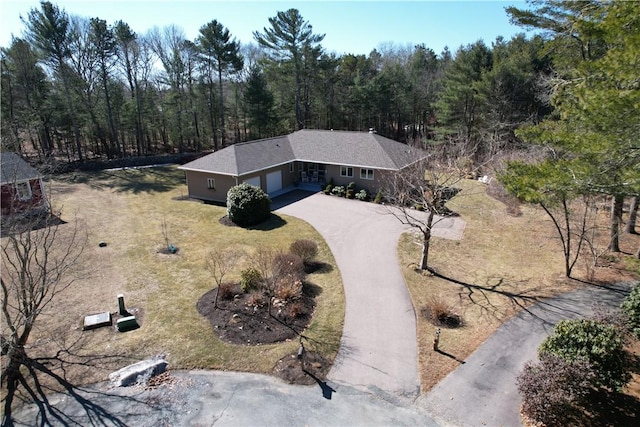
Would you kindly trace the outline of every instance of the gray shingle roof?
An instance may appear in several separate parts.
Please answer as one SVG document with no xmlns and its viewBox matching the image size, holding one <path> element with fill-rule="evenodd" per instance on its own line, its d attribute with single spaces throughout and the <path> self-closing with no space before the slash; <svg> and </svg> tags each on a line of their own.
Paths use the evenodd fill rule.
<svg viewBox="0 0 640 427">
<path fill-rule="evenodd" d="M 181 166 L 180 169 L 219 173 L 227 175 L 238 176 L 294 161 L 303 161 L 328 164 L 363 167 L 386 170 L 399 170 L 419 159 L 415 150 L 406 145 L 373 133 L 319 130 L 300 130 L 289 135 L 237 144 L 228 147 Z"/>
<path fill-rule="evenodd" d="M 40 178 L 41 174 L 37 170 L 32 167 L 18 155 L 12 152 L 2 152 L 0 155 L 0 164 L 1 184 L 15 183 Z"/>
</svg>

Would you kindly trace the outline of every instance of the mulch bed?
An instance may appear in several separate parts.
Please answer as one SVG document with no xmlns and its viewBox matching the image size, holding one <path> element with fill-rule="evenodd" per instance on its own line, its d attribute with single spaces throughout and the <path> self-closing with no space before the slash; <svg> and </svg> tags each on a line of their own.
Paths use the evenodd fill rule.
<svg viewBox="0 0 640 427">
<path fill-rule="evenodd" d="M 302 296 L 295 301 L 284 303 L 275 300 L 269 314 L 268 297 L 263 295 L 264 303 L 260 305 L 250 304 L 251 299 L 255 300 L 256 295 L 251 293 L 242 293 L 238 284 L 233 290 L 231 299 L 218 299 L 217 308 L 214 303 L 218 289 L 212 289 L 201 297 L 196 306 L 199 313 L 207 318 L 211 324 L 214 332 L 223 341 L 234 344 L 249 345 L 256 345 L 276 343 L 296 338 L 304 331 L 311 321 L 315 305 L 315 300 L 310 286 L 304 284 Z"/>
</svg>

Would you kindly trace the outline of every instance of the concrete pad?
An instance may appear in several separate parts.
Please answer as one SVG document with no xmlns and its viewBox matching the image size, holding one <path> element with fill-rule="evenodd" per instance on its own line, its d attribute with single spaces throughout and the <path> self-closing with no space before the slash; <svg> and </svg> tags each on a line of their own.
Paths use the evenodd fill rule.
<svg viewBox="0 0 640 427">
<path fill-rule="evenodd" d="M 112 319 L 110 311 L 101 313 L 85 316 L 83 324 L 83 330 L 89 330 L 112 325 Z"/>
</svg>

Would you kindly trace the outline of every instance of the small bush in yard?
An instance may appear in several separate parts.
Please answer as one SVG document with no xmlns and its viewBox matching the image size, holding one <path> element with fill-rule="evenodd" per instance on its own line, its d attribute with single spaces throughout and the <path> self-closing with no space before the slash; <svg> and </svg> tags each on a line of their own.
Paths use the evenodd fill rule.
<svg viewBox="0 0 640 427">
<path fill-rule="evenodd" d="M 369 196 L 368 192 L 364 189 L 361 190 L 355 194 L 355 198 L 358 200 L 363 201 L 367 201 L 369 200 Z"/>
<path fill-rule="evenodd" d="M 311 261 L 317 256 L 318 252 L 318 246 L 314 241 L 306 239 L 299 239 L 291 244 L 289 250 L 291 254 L 298 255 L 305 262 Z"/>
<path fill-rule="evenodd" d="M 620 307 L 626 318 L 628 326 L 631 332 L 636 338 L 640 339 L 640 284 L 636 284 L 631 291 L 631 292 L 623 301 Z"/>
<path fill-rule="evenodd" d="M 218 291 L 218 299 L 223 300 L 229 300 L 233 298 L 234 296 L 234 291 L 235 283 L 225 282 L 220 284 Z"/>
<path fill-rule="evenodd" d="M 262 276 L 258 270 L 254 268 L 248 268 L 241 271 L 241 275 L 240 284 L 241 290 L 245 293 L 255 289 L 259 288 L 263 280 Z"/>
<path fill-rule="evenodd" d="M 333 185 L 331 184 L 327 184 L 324 190 L 323 189 L 324 194 L 331 194 L 333 187 Z"/>
<path fill-rule="evenodd" d="M 584 359 L 578 359 L 570 361 L 552 354 L 544 354 L 541 358 L 539 363 L 528 362 L 517 379 L 517 386 L 522 398 L 522 413 L 532 421 L 549 426 L 569 424 L 568 419 L 574 414 L 581 412 L 581 408 L 590 392 L 592 383 L 596 376 L 590 364 Z"/>
<path fill-rule="evenodd" d="M 249 226 L 257 224 L 269 218 L 271 202 L 267 194 L 260 188 L 245 183 L 232 187 L 227 194 L 227 215 L 231 221 L 241 226 Z"/>
<path fill-rule="evenodd" d="M 251 291 L 247 297 L 246 303 L 248 306 L 257 307 L 263 306 L 265 304 L 265 300 L 264 296 L 262 292 L 257 290 L 253 290 L 255 291 Z"/>
<path fill-rule="evenodd" d="M 352 189 L 347 189 L 346 192 L 346 198 L 350 199 L 354 199 L 355 197 L 355 191 Z"/>
<path fill-rule="evenodd" d="M 336 186 L 331 190 L 331 194 L 341 197 L 344 197 L 346 192 L 344 186 Z"/>
<path fill-rule="evenodd" d="M 282 278 L 276 282 L 275 291 L 275 297 L 283 301 L 289 301 L 298 299 L 302 296 L 303 284 L 301 280 L 293 280 L 289 277 L 284 277 L 286 278 Z"/>
<path fill-rule="evenodd" d="M 301 302 L 292 302 L 294 303 L 287 304 L 286 307 L 286 312 L 289 317 L 293 318 L 297 318 L 303 316 L 307 314 L 307 307 Z"/>
<path fill-rule="evenodd" d="M 452 305 L 447 302 L 440 296 L 431 296 L 422 311 L 423 315 L 433 324 L 437 326 L 456 327 L 461 326 L 463 322 L 461 316 L 454 312 Z"/>
<path fill-rule="evenodd" d="M 300 280 L 305 276 L 303 259 L 299 256 L 291 253 L 280 253 L 274 257 L 273 264 L 273 275 L 276 280 L 287 277 L 293 280 Z"/>
<path fill-rule="evenodd" d="M 378 204 L 382 203 L 383 199 L 383 194 L 381 189 L 379 189 L 375 196 L 374 201 L 374 203 Z"/>
<path fill-rule="evenodd" d="M 590 319 L 581 319 L 577 320 L 561 320 L 554 328 L 554 332 L 543 341 L 538 350 L 540 359 L 545 355 L 551 354 L 569 361 L 573 361 L 581 359 L 586 360 L 592 366 L 596 376 L 593 386 L 603 386 L 618 390 L 628 383 L 631 377 L 629 372 L 627 357 L 622 336 L 615 326 L 606 324 Z"/>
</svg>

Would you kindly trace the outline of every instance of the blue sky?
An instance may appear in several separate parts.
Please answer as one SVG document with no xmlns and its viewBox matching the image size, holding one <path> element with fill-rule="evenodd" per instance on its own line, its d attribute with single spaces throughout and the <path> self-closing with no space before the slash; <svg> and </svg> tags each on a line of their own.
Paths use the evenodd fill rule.
<svg viewBox="0 0 640 427">
<path fill-rule="evenodd" d="M 330 1 L 272 1 L 188 0 L 184 1 L 152 0 L 58 0 L 53 2 L 72 15 L 101 18 L 111 24 L 118 20 L 126 21 L 135 32 L 143 34 L 155 26 L 162 27 L 173 23 L 183 29 L 187 38 L 192 40 L 197 37 L 199 28 L 215 18 L 229 29 L 232 35 L 244 44 L 253 42 L 252 31 L 260 31 L 269 26 L 268 18 L 290 8 L 297 8 L 305 19 L 313 26 L 314 33 L 327 34 L 322 44 L 327 52 L 365 54 L 389 42 L 402 46 L 422 43 L 439 54 L 446 45 L 453 53 L 458 47 L 482 39 L 489 45 L 499 34 L 508 39 L 525 30 L 510 24 L 504 9 L 508 5 L 527 6 L 521 0 L 503 1 Z M 39 7 L 39 0 L 0 0 L 0 46 L 9 46 L 12 34 L 20 36 L 24 28 L 19 15 L 26 17 L 30 8 Z"/>
</svg>

